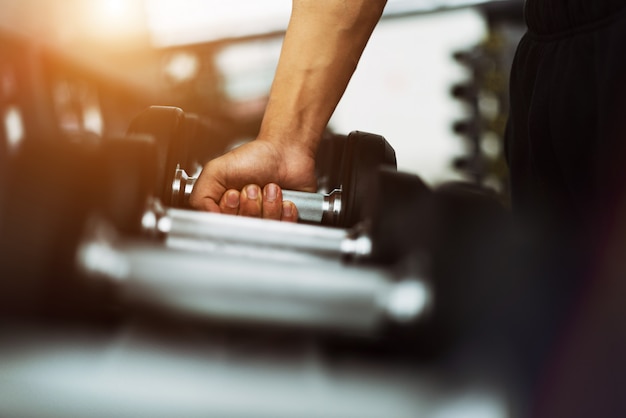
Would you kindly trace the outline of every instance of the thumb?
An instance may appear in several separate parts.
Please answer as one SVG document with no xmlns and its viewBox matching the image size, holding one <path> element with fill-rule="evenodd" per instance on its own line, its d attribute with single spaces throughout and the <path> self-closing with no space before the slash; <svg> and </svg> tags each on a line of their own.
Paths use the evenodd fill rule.
<svg viewBox="0 0 626 418">
<path fill-rule="evenodd" d="M 202 171 L 195 184 L 189 199 L 189 203 L 192 208 L 205 211 L 220 213 L 219 202 L 222 196 L 227 190 L 220 178 L 214 171 L 209 163 Z"/>
</svg>

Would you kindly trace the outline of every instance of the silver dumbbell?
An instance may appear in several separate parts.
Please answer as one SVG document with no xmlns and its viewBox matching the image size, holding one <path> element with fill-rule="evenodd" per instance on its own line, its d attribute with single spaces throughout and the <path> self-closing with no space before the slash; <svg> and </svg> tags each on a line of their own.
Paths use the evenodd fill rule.
<svg viewBox="0 0 626 418">
<path fill-rule="evenodd" d="M 396 167 L 395 152 L 389 143 L 381 136 L 365 132 L 353 131 L 342 142 L 342 148 L 339 174 L 334 187 L 340 186 L 340 193 L 335 191 L 328 194 L 313 194 L 285 191 L 284 198 L 296 204 L 302 221 L 342 227 L 351 227 L 363 220 L 365 207 L 370 201 L 371 181 L 372 175 L 381 166 Z M 214 138 L 209 135 L 190 135 L 199 124 L 198 119 L 176 107 L 152 106 L 136 117 L 128 130 L 129 134 L 150 136 L 154 138 L 158 149 L 158 172 L 155 177 L 155 194 L 165 206 L 178 207 L 186 207 L 188 197 L 193 187 L 194 179 L 179 169 L 193 170 L 196 165 L 201 165 L 215 156 L 214 149 L 210 155 L 189 156 L 201 148 L 197 145 L 204 143 L 210 144 Z"/>
<path fill-rule="evenodd" d="M 299 219 L 304 222 L 319 223 L 330 225 L 336 225 L 339 221 L 342 208 L 342 194 L 341 190 L 334 190 L 327 194 L 302 192 L 287 190 L 283 190 L 283 200 L 290 201 L 294 203 L 298 209 Z M 171 199 L 164 204 L 175 208 L 188 207 L 189 198 L 193 190 L 197 177 L 189 176 L 184 170 L 177 166 L 173 181 L 171 187 Z"/>
</svg>

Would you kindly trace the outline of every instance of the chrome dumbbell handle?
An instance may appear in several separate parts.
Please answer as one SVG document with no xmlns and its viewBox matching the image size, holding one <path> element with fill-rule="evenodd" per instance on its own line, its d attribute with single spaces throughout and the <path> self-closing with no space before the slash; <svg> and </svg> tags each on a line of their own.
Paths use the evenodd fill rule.
<svg viewBox="0 0 626 418">
<path fill-rule="evenodd" d="M 334 190 L 328 194 L 311 193 L 287 190 L 283 190 L 283 200 L 290 201 L 294 203 L 298 209 L 299 219 L 305 221 L 319 223 L 323 223 L 331 225 L 336 223 L 339 217 L 341 209 L 341 190 Z"/>
<path fill-rule="evenodd" d="M 171 185 L 171 193 L 169 202 L 162 202 L 171 207 L 184 207 L 188 206 L 189 198 L 193 190 L 193 187 L 197 179 L 196 177 L 192 177 L 187 174 L 186 171 L 177 166 L 174 178 Z"/>
<path fill-rule="evenodd" d="M 145 211 L 142 221 L 142 228 L 146 235 L 163 237 L 168 247 L 195 251 L 216 252 L 244 255 L 253 255 L 268 259 L 287 258 L 291 260 L 322 256 L 326 258 L 353 259 L 367 258 L 371 253 L 372 243 L 368 236 L 358 231 L 312 225 L 271 221 L 253 218 L 224 216 L 211 213 L 162 207 L 156 201 Z"/>
<path fill-rule="evenodd" d="M 328 194 L 301 192 L 297 191 L 283 190 L 283 199 L 294 203 L 298 209 L 299 219 L 306 222 L 321 223 L 332 225 L 336 223 L 340 215 L 342 203 L 340 190 L 335 190 Z M 188 202 L 197 178 L 190 176 L 181 168 L 177 167 L 171 189 L 171 197 L 170 202 L 164 202 L 172 207 L 184 207 L 188 206 Z"/>
</svg>

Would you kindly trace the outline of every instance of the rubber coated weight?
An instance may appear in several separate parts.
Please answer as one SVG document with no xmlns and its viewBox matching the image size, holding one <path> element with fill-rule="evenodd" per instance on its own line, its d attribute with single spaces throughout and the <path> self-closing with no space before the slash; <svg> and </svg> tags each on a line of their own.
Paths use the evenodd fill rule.
<svg viewBox="0 0 626 418">
<path fill-rule="evenodd" d="M 5 134 L 4 129 L 0 129 L 0 217 L 3 216 L 1 212 L 4 206 L 6 195 L 6 189 L 8 185 L 6 184 L 8 173 L 8 166 L 9 162 L 8 147 Z"/>
<path fill-rule="evenodd" d="M 398 262 L 408 256 L 413 256 L 417 253 L 426 252 L 431 248 L 433 236 L 435 234 L 433 218 L 435 210 L 434 194 L 428 186 L 416 175 L 396 171 L 387 167 L 381 167 L 377 172 L 372 186 L 369 193 L 375 203 L 366 207 L 365 216 L 370 219 L 369 232 L 372 243 L 372 252 L 370 260 L 379 263 L 388 264 Z"/>
<path fill-rule="evenodd" d="M 153 191 L 156 186 L 156 179 L 158 175 L 157 164 L 157 147 L 153 138 L 143 135 L 124 138 L 105 139 L 102 144 L 102 148 L 99 153 L 106 184 L 100 195 L 100 207 L 104 216 L 123 234 L 138 235 L 141 231 L 141 220 L 146 208 L 149 197 L 153 196 Z"/>
<path fill-rule="evenodd" d="M 372 199 L 372 190 L 379 167 L 384 166 L 395 170 L 397 166 L 395 152 L 385 138 L 379 135 L 358 131 L 353 131 L 348 136 L 346 140 L 341 167 L 342 177 L 341 187 L 342 193 L 342 206 L 339 225 L 350 228 L 366 218 L 367 207 L 375 203 Z"/>
<path fill-rule="evenodd" d="M 193 114 L 184 113 L 180 108 L 164 106 L 151 106 L 138 115 L 132 122 L 128 130 L 128 135 L 147 135 L 153 137 L 157 145 L 157 168 L 158 172 L 155 193 L 165 205 L 171 205 L 172 187 L 177 166 L 190 175 L 195 175 L 200 168 L 209 161 L 224 153 L 231 141 L 230 134 L 217 123 Z"/>
<path fill-rule="evenodd" d="M 316 174 L 318 181 L 318 193 L 329 193 L 336 189 L 341 189 L 341 184 L 342 180 L 341 169 L 343 154 L 347 137 L 346 135 L 335 134 L 330 132 L 325 132 L 320 142 L 316 156 Z"/>
<path fill-rule="evenodd" d="M 114 139 L 104 138 L 99 146 L 70 143 L 63 138 L 51 138 L 46 141 L 25 142 L 17 154 L 3 167 L 2 194 L 7 197 L 0 202 L 0 313 L 11 315 L 41 315 L 49 316 L 100 313 L 100 298 L 109 295 L 106 283 L 86 282 L 76 268 L 77 248 L 84 238 L 91 220 L 104 219 L 122 234 L 139 234 L 148 196 L 153 196 L 154 181 L 156 170 L 156 144 L 146 136 Z"/>
<path fill-rule="evenodd" d="M 182 161 L 186 160 L 185 152 L 188 148 L 188 144 L 182 142 L 186 139 L 185 130 L 185 113 L 180 109 L 175 107 L 153 106 L 140 113 L 132 122 L 128 130 L 128 135 L 149 135 L 154 139 L 157 149 L 157 175 L 155 185 L 155 195 L 166 202 L 171 192 L 171 185 L 174 179 L 177 165 Z"/>
<path fill-rule="evenodd" d="M 0 310 L 9 314 L 58 312 L 74 305 L 78 298 L 76 292 L 77 286 L 74 268 L 75 251 L 84 230 L 85 222 L 89 214 L 93 213 L 104 184 L 101 169 L 92 149 L 68 142 L 61 138 L 46 138 L 46 141 L 25 141 L 17 155 L 10 162 L 5 180 L 5 199 L 0 210 Z"/>
<path fill-rule="evenodd" d="M 183 143 L 187 145 L 187 149 L 182 151 L 187 156 L 180 161 L 180 167 L 190 174 L 194 174 L 199 167 L 202 167 L 211 160 L 223 154 L 232 144 L 234 140 L 234 133 L 229 131 L 224 125 L 205 117 L 201 117 L 197 115 L 189 113 L 185 113 L 185 127 L 184 131 L 186 137 Z"/>
</svg>

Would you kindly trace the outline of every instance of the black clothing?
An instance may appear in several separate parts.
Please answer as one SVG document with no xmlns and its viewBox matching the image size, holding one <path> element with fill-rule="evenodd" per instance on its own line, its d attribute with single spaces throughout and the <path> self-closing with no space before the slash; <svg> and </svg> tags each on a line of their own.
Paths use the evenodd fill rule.
<svg viewBox="0 0 626 418">
<path fill-rule="evenodd" d="M 571 30 L 578 30 L 587 25 L 600 23 L 603 19 L 616 17 L 617 13 L 626 6 L 623 0 L 527 0 L 525 7 L 525 11 L 527 23 L 529 31 L 537 35 L 548 36 L 553 36 Z"/>
<path fill-rule="evenodd" d="M 580 226 L 605 215 L 616 205 L 615 199 L 619 196 L 626 171 L 624 142 L 626 144 L 626 3 L 622 0 L 529 0 L 526 4 L 526 17 L 529 30 L 520 43 L 512 69 L 511 80 L 511 113 L 507 134 L 507 157 L 510 169 L 513 208 L 545 217 L 548 222 L 566 220 Z"/>
<path fill-rule="evenodd" d="M 537 298 L 527 302 L 533 311 L 541 309 L 543 319 L 530 325 L 537 332 L 526 337 L 540 340 L 537 345 L 543 352 L 533 389 L 535 415 L 541 417 L 626 416 L 626 402 L 622 390 L 626 384 L 626 367 L 622 356 L 626 346 L 626 333 L 622 319 L 626 318 L 626 184 L 626 0 L 528 0 L 525 7 L 528 30 L 519 45 L 513 65 L 510 84 L 511 108 L 506 140 L 506 153 L 510 171 L 512 205 L 516 212 L 530 218 L 550 243 L 546 252 L 548 261 L 535 277 L 528 277 L 537 287 Z"/>
</svg>

